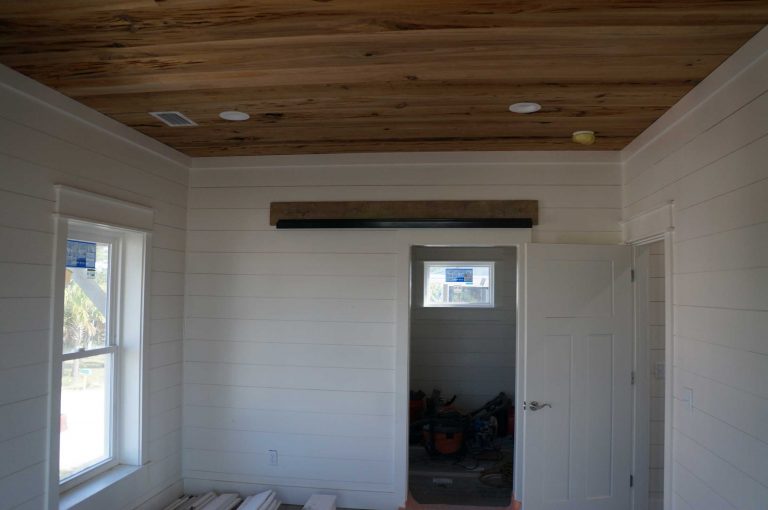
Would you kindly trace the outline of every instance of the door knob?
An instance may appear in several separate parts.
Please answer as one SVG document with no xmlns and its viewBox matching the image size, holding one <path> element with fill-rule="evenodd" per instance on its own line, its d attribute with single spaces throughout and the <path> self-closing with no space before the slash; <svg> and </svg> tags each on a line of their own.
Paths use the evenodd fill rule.
<svg viewBox="0 0 768 510">
<path fill-rule="evenodd" d="M 542 409 L 546 407 L 552 407 L 551 404 L 547 403 L 540 403 L 537 401 L 532 401 L 525 403 L 528 410 L 535 411 Z"/>
</svg>

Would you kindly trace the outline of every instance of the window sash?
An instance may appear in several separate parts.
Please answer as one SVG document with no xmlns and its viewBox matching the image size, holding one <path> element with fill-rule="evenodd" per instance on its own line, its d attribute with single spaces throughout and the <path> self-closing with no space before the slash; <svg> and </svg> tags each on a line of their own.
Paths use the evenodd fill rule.
<svg viewBox="0 0 768 510">
<path fill-rule="evenodd" d="M 73 355 L 61 360 L 60 364 L 73 359 L 86 359 L 95 357 L 105 354 L 109 355 L 109 377 L 105 381 L 105 392 L 109 400 L 105 410 L 106 430 L 105 434 L 107 454 L 106 458 L 87 466 L 80 470 L 64 478 L 59 478 L 59 486 L 62 491 L 74 487 L 103 472 L 119 464 L 116 453 L 118 394 L 117 390 L 118 350 L 114 345 L 100 349 L 88 351 L 76 351 Z M 63 388 L 60 387 L 58 399 L 62 398 Z"/>
<path fill-rule="evenodd" d="M 117 465 L 119 461 L 117 454 L 119 395 L 119 337 L 119 285 L 122 269 L 122 234 L 106 230 L 96 225 L 70 224 L 67 232 L 66 239 L 100 243 L 109 245 L 106 327 L 104 347 L 86 348 L 66 353 L 62 350 L 58 357 L 59 368 L 66 361 L 93 357 L 105 354 L 110 355 L 110 363 L 109 380 L 105 382 L 109 400 L 107 408 L 107 443 L 108 457 L 64 478 L 59 478 L 59 490 L 64 491 L 80 484 Z M 58 399 L 62 398 L 62 387 L 59 379 Z"/>
</svg>

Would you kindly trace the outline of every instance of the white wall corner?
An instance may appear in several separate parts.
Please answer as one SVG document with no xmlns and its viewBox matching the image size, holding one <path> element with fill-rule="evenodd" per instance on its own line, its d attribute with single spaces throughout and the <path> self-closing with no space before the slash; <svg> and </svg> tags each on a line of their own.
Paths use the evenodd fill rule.
<svg viewBox="0 0 768 510">
<path fill-rule="evenodd" d="M 154 155 L 188 170 L 191 165 L 192 158 L 178 151 L 75 100 L 6 66 L 0 64 L 0 88 L 5 88 L 15 93 L 42 104 L 78 122 L 82 123 Z"/>
<path fill-rule="evenodd" d="M 627 163 L 649 145 L 666 136 L 673 127 L 694 111 L 701 107 L 713 96 L 727 86 L 763 58 L 768 58 L 768 27 L 764 27 L 703 80 L 625 147 L 620 153 L 620 159 L 623 164 Z"/>
</svg>

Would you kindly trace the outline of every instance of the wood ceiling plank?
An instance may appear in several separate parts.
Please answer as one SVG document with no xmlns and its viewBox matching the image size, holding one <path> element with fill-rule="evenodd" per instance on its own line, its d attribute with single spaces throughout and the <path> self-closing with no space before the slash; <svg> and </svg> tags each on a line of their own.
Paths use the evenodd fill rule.
<svg viewBox="0 0 768 510">
<path fill-rule="evenodd" d="M 16 35 L 16 43 L 25 42 L 26 52 L 56 50 L 51 44 L 57 41 L 100 47 L 106 42 L 125 46 L 170 43 L 180 40 L 189 40 L 191 30 L 196 40 L 242 39 L 252 37 L 287 37 L 344 33 L 401 32 L 420 30 L 462 28 L 489 28 L 503 26 L 545 26 L 568 27 L 613 25 L 687 25 L 754 24 L 755 19 L 764 19 L 768 12 L 764 1 L 701 1 L 671 0 L 656 2 L 586 0 L 575 3 L 571 0 L 520 0 L 513 2 L 499 0 L 484 2 L 481 7 L 464 0 L 400 0 L 378 1 L 340 0 L 329 2 L 242 0 L 225 2 L 198 2 L 166 1 L 145 7 L 143 2 L 131 7 L 120 1 L 114 9 L 85 8 L 81 2 L 52 2 L 49 9 L 37 2 L 4 2 L 0 7 L 0 18 Z"/>
<path fill-rule="evenodd" d="M 678 83 L 702 79 L 725 59 L 725 55 L 679 56 L 664 55 L 627 58 L 599 56 L 582 59 L 567 57 L 553 57 L 549 59 L 506 58 L 486 61 L 478 59 L 461 63 L 435 62 L 416 64 L 351 65 L 342 67 L 326 67 L 255 70 L 245 66 L 241 69 L 190 73 L 159 71 L 140 75 L 95 77 L 89 79 L 87 70 L 79 72 L 77 76 L 63 77 L 47 76 L 36 79 L 68 95 L 79 96 L 94 94 L 149 92 L 167 90 L 193 90 L 201 88 L 222 88 L 250 86 L 276 86 L 294 84 L 358 83 L 427 80 L 503 79 L 527 84 L 548 83 L 590 83 L 597 82 L 609 84 L 636 83 Z"/>
<path fill-rule="evenodd" d="M 704 31 L 700 27 L 684 26 L 631 26 L 591 27 L 589 31 L 564 31 L 556 27 L 508 27 L 484 29 L 414 31 L 401 33 L 355 34 L 285 38 L 254 38 L 239 40 L 210 41 L 121 48 L 76 49 L 72 47 L 59 53 L 54 63 L 48 53 L 4 53 L 3 62 L 24 73 L 39 73 L 44 69 L 46 73 L 63 76 L 70 72 L 90 70 L 91 74 L 141 74 L 158 70 L 197 71 L 228 68 L 245 64 L 261 69 L 369 64 L 401 64 L 482 58 L 487 60 L 510 57 L 563 57 L 677 55 L 728 55 L 742 44 L 744 40 L 761 28 L 761 24 L 716 26 Z"/>
<path fill-rule="evenodd" d="M 31 2 L 10 0 L 0 3 L 0 61 L 149 135 L 193 156 L 399 150 L 583 150 L 570 142 L 571 129 L 594 129 L 600 138 L 593 149 L 622 148 L 768 22 L 768 3 L 764 0 L 668 0 L 664 2 L 576 0 L 489 0 L 480 4 L 467 0 L 224 0 L 38 0 Z M 146 112 L 179 109 L 201 124 L 198 128 L 178 130 L 162 126 Z M 531 117 L 514 116 L 505 111 L 511 101 L 538 100 L 544 109 Z M 252 120 L 232 125 L 218 119 L 217 112 L 230 108 L 250 112 Z"/>
<path fill-rule="evenodd" d="M 610 105 L 614 107 L 642 107 L 669 106 L 679 99 L 683 90 L 693 84 L 639 83 L 618 86 L 598 83 L 576 84 L 517 84 L 513 82 L 487 81 L 439 81 L 418 80 L 397 82 L 347 84 L 291 85 L 276 87 L 249 87 L 121 94 L 93 95 L 78 97 L 83 103 L 105 113 L 141 113 L 166 109 L 193 110 L 197 107 L 214 109 L 221 106 L 225 109 L 253 108 L 253 112 L 279 112 L 285 109 L 326 108 L 339 108 L 378 105 L 382 107 L 406 108 L 412 105 L 447 104 L 470 106 L 478 104 L 494 104 L 505 110 L 507 103 L 535 98 L 542 102 L 545 113 L 550 108 Z"/>
</svg>

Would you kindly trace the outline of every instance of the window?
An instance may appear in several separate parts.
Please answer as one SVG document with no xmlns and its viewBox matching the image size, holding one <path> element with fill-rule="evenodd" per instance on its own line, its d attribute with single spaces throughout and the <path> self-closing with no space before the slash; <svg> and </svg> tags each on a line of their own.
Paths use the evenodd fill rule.
<svg viewBox="0 0 768 510">
<path fill-rule="evenodd" d="M 65 272 L 62 347 L 60 430 L 59 457 L 59 479 L 63 483 L 96 466 L 114 461 L 115 428 L 114 423 L 117 382 L 115 367 L 119 366 L 119 351 L 115 325 L 118 315 L 115 305 L 116 277 L 119 267 L 118 256 L 120 239 L 105 232 L 97 233 L 82 229 L 70 229 L 67 241 L 66 267 Z"/>
<path fill-rule="evenodd" d="M 56 351 L 60 354 L 55 360 L 53 393 L 60 398 L 53 404 L 54 416 L 59 416 L 59 430 L 51 439 L 58 453 L 58 485 L 63 491 L 120 464 L 140 464 L 141 454 L 142 350 L 145 280 L 146 234 L 77 220 L 61 219 L 57 227 L 62 236 L 58 243 L 56 301 L 54 331 L 59 333 L 56 337 Z"/>
<path fill-rule="evenodd" d="M 424 307 L 494 307 L 494 262 L 444 262 L 424 262 Z"/>
</svg>

